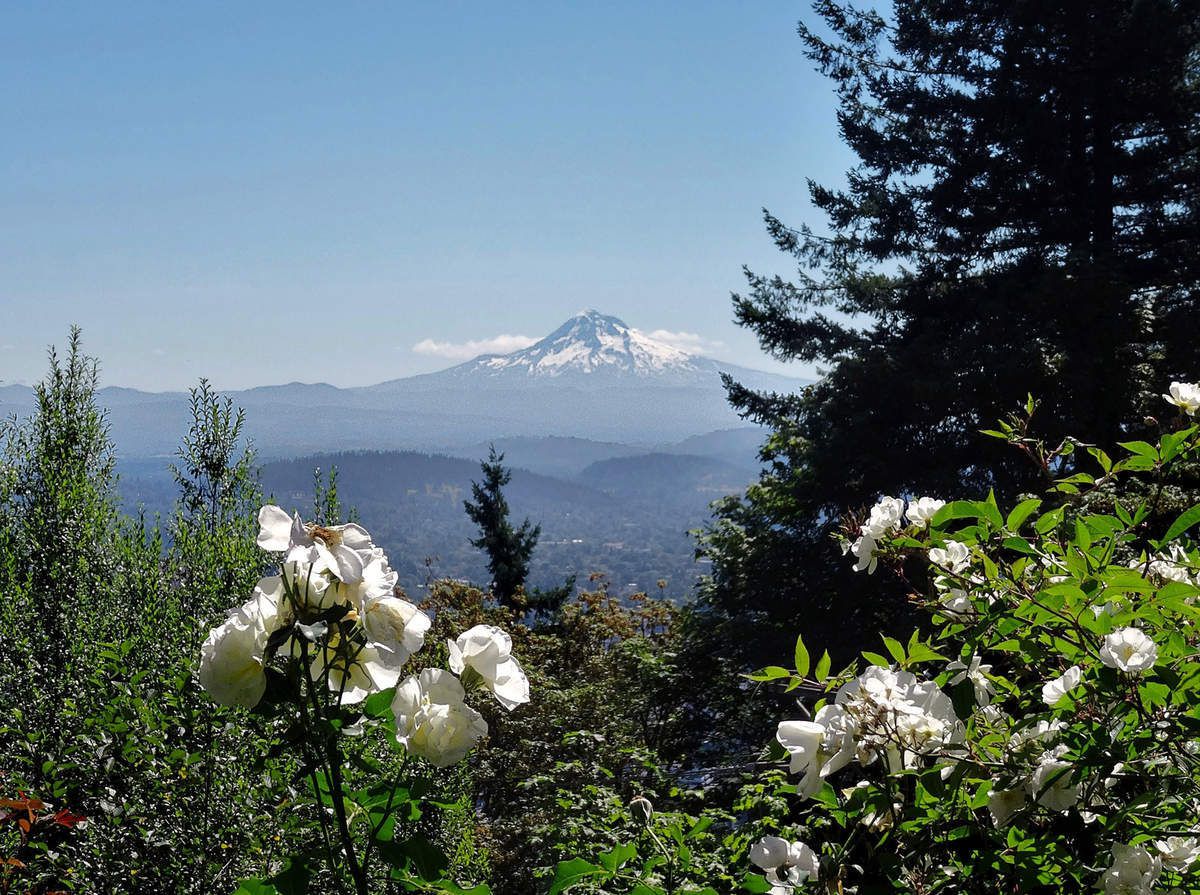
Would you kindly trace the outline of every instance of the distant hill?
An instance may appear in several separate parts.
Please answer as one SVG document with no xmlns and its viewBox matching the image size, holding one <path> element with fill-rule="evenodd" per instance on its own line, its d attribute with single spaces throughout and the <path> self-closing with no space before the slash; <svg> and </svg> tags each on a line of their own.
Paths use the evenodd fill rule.
<svg viewBox="0 0 1200 895">
<path fill-rule="evenodd" d="M 652 453 L 638 456 L 612 458 L 591 464 L 578 476 L 580 481 L 605 493 L 622 499 L 623 503 L 647 504 L 651 507 L 668 503 L 694 507 L 701 513 L 713 500 L 734 493 L 741 493 L 755 476 L 753 468 L 737 466 L 719 459 L 683 454 Z"/>
</svg>

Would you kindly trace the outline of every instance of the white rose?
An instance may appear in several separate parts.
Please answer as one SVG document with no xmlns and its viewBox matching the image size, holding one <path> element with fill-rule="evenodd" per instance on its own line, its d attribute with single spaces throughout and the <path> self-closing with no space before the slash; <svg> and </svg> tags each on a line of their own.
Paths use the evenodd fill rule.
<svg viewBox="0 0 1200 895">
<path fill-rule="evenodd" d="M 1045 704 L 1052 707 L 1068 693 L 1076 688 L 1080 684 L 1082 677 L 1082 669 L 1077 665 L 1073 665 L 1060 676 L 1046 683 L 1042 689 L 1042 699 Z"/>
<path fill-rule="evenodd" d="M 1078 802 L 1079 794 L 1078 784 L 1072 782 L 1073 765 L 1060 759 L 1066 748 L 1060 746 L 1044 754 L 1034 772 L 1030 785 L 1031 794 L 1039 804 L 1056 811 L 1066 811 Z"/>
<path fill-rule="evenodd" d="M 749 855 L 751 862 L 761 869 L 766 870 L 773 870 L 784 866 L 788 863 L 790 844 L 786 839 L 776 836 L 764 836 L 758 842 L 751 846 Z"/>
<path fill-rule="evenodd" d="M 1117 843 L 1112 847 L 1113 864 L 1102 876 L 1102 886 L 1106 895 L 1129 895 L 1133 893 L 1140 895 L 1150 895 L 1162 869 L 1162 859 L 1153 855 L 1143 846 L 1125 845 Z"/>
<path fill-rule="evenodd" d="M 310 674 L 314 682 L 326 677 L 329 690 L 340 695 L 340 704 L 356 704 L 371 694 L 395 686 L 399 676 L 401 663 L 397 663 L 387 647 L 372 643 L 362 644 L 343 638 L 335 631 L 322 643 L 317 644 L 311 656 Z"/>
<path fill-rule="evenodd" d="M 334 585 L 331 576 L 315 564 L 306 562 L 285 562 L 280 568 L 281 578 L 291 592 L 301 611 L 307 610 L 318 611 L 329 608 L 344 599 L 344 594 Z"/>
<path fill-rule="evenodd" d="M 870 575 L 875 572 L 878 562 L 877 540 L 871 535 L 864 533 L 850 545 L 850 550 L 856 558 L 855 571 L 867 571 Z"/>
<path fill-rule="evenodd" d="M 989 794 L 987 807 L 997 828 L 1007 825 L 1013 814 L 1026 804 L 1027 796 L 1024 790 L 1020 788 L 1005 790 L 997 790 L 993 788 Z"/>
<path fill-rule="evenodd" d="M 903 499 L 884 496 L 878 501 L 870 512 L 868 520 L 861 528 L 862 534 L 868 535 L 877 540 L 900 528 L 901 522 L 904 512 L 904 503 Z"/>
<path fill-rule="evenodd" d="M 819 857 L 815 851 L 805 843 L 797 841 L 792 843 L 789 849 L 789 865 L 812 878 L 817 878 L 819 871 Z"/>
<path fill-rule="evenodd" d="M 361 580 L 365 566 L 376 549 L 367 531 L 357 524 L 322 526 L 304 523 L 298 513 L 291 517 L 278 506 L 266 505 L 260 509 L 258 520 L 261 527 L 256 542 L 262 550 L 285 553 L 284 562 L 310 562 L 320 571 L 330 570 L 340 581 L 351 583 Z"/>
<path fill-rule="evenodd" d="M 1194 383 L 1172 382 L 1169 388 L 1169 393 L 1163 396 L 1168 402 L 1178 407 L 1189 415 L 1195 415 L 1200 408 L 1200 386 Z"/>
<path fill-rule="evenodd" d="M 929 550 L 928 555 L 931 562 L 951 573 L 956 574 L 967 568 L 970 563 L 970 549 L 964 544 L 954 540 L 947 540 L 944 548 L 935 547 Z"/>
<path fill-rule="evenodd" d="M 1100 659 L 1106 666 L 1118 669 L 1129 674 L 1139 675 L 1153 666 L 1157 659 L 1157 648 L 1153 640 L 1140 630 L 1132 627 L 1125 627 L 1106 636 L 1100 651 Z"/>
<path fill-rule="evenodd" d="M 448 641 L 450 669 L 461 677 L 467 668 L 473 669 L 482 679 L 483 683 L 506 709 L 513 710 L 517 705 L 530 701 L 528 680 L 519 663 L 511 654 L 511 639 L 508 634 L 499 628 L 489 625 L 477 625 L 459 636 L 456 641 Z"/>
<path fill-rule="evenodd" d="M 1164 840 L 1157 840 L 1154 845 L 1165 865 L 1176 871 L 1184 871 L 1200 857 L 1200 840 L 1194 837 L 1171 836 Z"/>
<path fill-rule="evenodd" d="M 846 766 L 854 756 L 855 750 L 850 720 L 844 707 L 837 705 L 826 705 L 818 711 L 813 721 L 785 721 L 778 724 L 776 738 L 790 756 L 790 773 L 804 775 L 797 787 L 797 794 L 802 798 L 810 798 L 819 790 L 828 776 Z"/>
<path fill-rule="evenodd" d="M 201 660 L 198 673 L 199 682 L 215 702 L 224 705 L 251 708 L 258 704 L 265 692 L 266 680 L 263 664 L 263 652 L 268 635 L 258 619 L 243 607 L 234 612 L 224 623 L 211 631 L 201 648 Z"/>
<path fill-rule="evenodd" d="M 910 522 L 922 527 L 928 524 L 936 513 L 944 507 L 947 502 L 929 497 L 922 497 L 909 503 L 906 515 Z"/>
<path fill-rule="evenodd" d="M 367 635 L 372 641 L 390 648 L 394 660 L 402 665 L 423 646 L 425 635 L 432 625 L 429 617 L 410 602 L 393 596 L 372 599 L 361 608 L 359 617 Z"/>
<path fill-rule="evenodd" d="M 465 692 L 460 682 L 449 672 L 439 669 L 426 669 L 418 676 L 411 676 L 397 687 L 391 708 L 396 719 L 396 738 L 407 750 L 440 768 L 459 762 L 488 731 L 487 724 L 480 714 L 465 703 Z"/>
<path fill-rule="evenodd" d="M 987 676 L 991 672 L 992 666 L 981 664 L 981 657 L 974 654 L 966 665 L 960 660 L 955 660 L 947 665 L 947 671 L 958 671 L 956 675 L 949 679 L 948 683 L 952 686 L 967 680 L 972 684 L 977 705 L 981 707 L 988 706 L 995 691 L 994 686 Z"/>
</svg>

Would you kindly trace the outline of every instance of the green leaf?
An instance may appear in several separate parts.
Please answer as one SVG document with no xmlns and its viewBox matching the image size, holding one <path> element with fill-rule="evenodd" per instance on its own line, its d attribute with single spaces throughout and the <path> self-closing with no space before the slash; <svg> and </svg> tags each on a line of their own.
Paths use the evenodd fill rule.
<svg viewBox="0 0 1200 895">
<path fill-rule="evenodd" d="M 603 868 L 579 858 L 575 858 L 568 861 L 561 862 L 557 865 L 555 877 L 546 895 L 558 895 L 573 886 L 587 879 L 609 875 Z"/>
<path fill-rule="evenodd" d="M 1009 514 L 1005 523 L 1005 527 L 1011 532 L 1016 533 L 1024 522 L 1041 506 L 1043 500 L 1035 498 L 1030 498 L 1019 503 Z"/>
<path fill-rule="evenodd" d="M 881 635 L 886 648 L 896 661 L 898 663 L 904 663 L 906 655 L 903 645 L 899 641 L 885 635 Z"/>
<path fill-rule="evenodd" d="M 234 891 L 233 895 L 280 895 L 279 890 L 269 883 L 256 879 L 248 879 L 240 881 L 238 889 Z"/>
<path fill-rule="evenodd" d="M 624 845 L 617 845 L 607 852 L 600 853 L 599 859 L 602 866 L 607 870 L 614 873 L 622 866 L 637 857 L 637 848 L 631 844 Z"/>
<path fill-rule="evenodd" d="M 831 666 L 831 658 L 828 650 L 825 650 L 818 662 L 815 671 L 815 677 L 818 682 L 822 682 L 828 677 Z"/>
<path fill-rule="evenodd" d="M 286 861 L 284 869 L 268 881 L 280 895 L 307 895 L 312 874 L 311 869 L 303 859 L 292 857 Z"/>
<path fill-rule="evenodd" d="M 1065 514 L 1065 510 L 1062 506 L 1049 511 L 1041 516 L 1034 524 L 1035 531 L 1041 535 L 1045 535 L 1054 530 L 1062 521 Z"/>
<path fill-rule="evenodd" d="M 886 668 L 892 664 L 889 660 L 880 654 L 868 651 L 862 651 L 861 656 L 873 665 Z"/>
<path fill-rule="evenodd" d="M 1120 442 L 1119 445 L 1129 451 L 1133 454 L 1145 457 L 1157 461 L 1159 454 L 1158 449 L 1154 446 L 1144 441 L 1132 441 L 1130 442 Z"/>
<path fill-rule="evenodd" d="M 947 661 L 946 657 L 932 649 L 928 644 L 918 641 L 909 645 L 909 660 L 913 662 L 921 662 L 938 660 Z"/>
<path fill-rule="evenodd" d="M 1160 543 L 1166 543 L 1176 538 L 1200 521 L 1200 505 L 1197 505 L 1182 513 L 1172 524 Z"/>
<path fill-rule="evenodd" d="M 749 873 L 742 879 L 742 890 L 751 893 L 768 893 L 772 891 L 772 886 L 767 881 L 764 876 Z"/>
<path fill-rule="evenodd" d="M 769 666 L 754 673 L 746 675 L 748 679 L 761 682 L 765 682 L 790 677 L 791 673 L 786 669 L 780 666 Z"/>
<path fill-rule="evenodd" d="M 810 658 L 809 653 L 803 641 L 802 636 L 798 636 L 796 641 L 794 657 L 796 674 L 802 678 L 807 677 L 810 667 Z"/>
<path fill-rule="evenodd" d="M 391 866 L 403 869 L 411 866 L 424 881 L 435 881 L 440 880 L 449 864 L 447 857 L 427 839 L 419 834 L 401 842 L 378 842 L 378 852 Z"/>
<path fill-rule="evenodd" d="M 936 528 L 947 522 L 959 519 L 984 519 L 988 517 L 988 512 L 984 503 L 975 501 L 966 501 L 960 500 L 948 503 L 937 512 L 931 519 L 931 526 Z"/>
<path fill-rule="evenodd" d="M 391 713 L 391 705 L 395 695 L 395 687 L 369 695 L 363 704 L 363 713 L 372 718 L 383 718 Z"/>
</svg>

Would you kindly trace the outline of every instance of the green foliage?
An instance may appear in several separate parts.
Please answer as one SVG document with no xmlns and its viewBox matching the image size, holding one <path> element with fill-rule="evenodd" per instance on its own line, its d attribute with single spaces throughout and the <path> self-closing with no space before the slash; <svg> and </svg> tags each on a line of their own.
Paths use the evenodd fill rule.
<svg viewBox="0 0 1200 895">
<path fill-rule="evenodd" d="M 263 860 L 263 844 L 254 828 L 271 805 L 254 786 L 246 738 L 233 738 L 195 692 L 191 679 L 197 634 L 225 587 L 255 575 L 259 559 L 248 565 L 246 506 L 255 502 L 249 458 L 231 460 L 241 423 L 202 386 L 193 395 L 194 420 L 180 457 L 181 504 L 165 538 L 156 523 L 119 516 L 115 508 L 112 451 L 103 414 L 96 408 L 96 362 L 84 355 L 77 329 L 64 360 L 51 351 L 49 376 L 37 387 L 38 405 L 31 419 L 8 421 L 3 432 L 0 533 L 2 543 L 0 633 L 6 645 L 6 662 L 0 665 L 0 702 L 10 708 L 0 725 L 0 789 L 30 791 L 85 814 L 90 821 L 62 847 L 44 854 L 40 872 L 68 892 L 213 891 L 243 864 Z"/>
</svg>

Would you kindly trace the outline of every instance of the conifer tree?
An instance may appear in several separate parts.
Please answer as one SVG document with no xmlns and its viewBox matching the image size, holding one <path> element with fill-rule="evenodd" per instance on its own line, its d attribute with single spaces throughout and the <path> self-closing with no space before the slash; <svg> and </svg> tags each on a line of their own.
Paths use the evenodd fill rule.
<svg viewBox="0 0 1200 895">
<path fill-rule="evenodd" d="M 503 465 L 504 456 L 491 445 L 487 459 L 481 463 L 483 483 L 472 482 L 473 501 L 464 501 L 464 507 L 469 517 L 479 528 L 480 536 L 470 544 L 487 552 L 494 596 L 503 606 L 514 606 L 514 596 L 525 583 L 532 554 L 541 532 L 541 525 L 533 525 L 527 517 L 516 529 L 509 520 L 509 507 L 502 488 L 511 481 L 511 471 Z"/>
<path fill-rule="evenodd" d="M 880 582 L 853 575 L 829 536 L 841 516 L 886 494 L 981 497 L 992 487 L 1007 496 L 1031 486 L 1037 471 L 980 431 L 1020 405 L 1028 392 L 1042 400 L 1034 425 L 1049 442 L 1069 433 L 1104 444 L 1129 438 L 1145 416 L 1163 411 L 1160 395 L 1168 380 L 1200 374 L 1194 332 L 1199 320 L 1200 95 L 1197 90 L 1200 6 L 1195 0 L 897 0 L 890 11 L 817 0 L 814 21 L 799 28 L 807 54 L 838 92 L 840 135 L 858 159 L 842 189 L 809 182 L 811 198 L 828 225 L 793 229 L 767 212 L 769 236 L 800 268 L 792 280 L 747 271 L 748 290 L 734 297 L 735 316 L 774 358 L 814 363 L 825 375 L 798 395 L 762 394 L 727 380 L 732 403 L 743 415 L 775 430 L 764 451 L 768 471 L 743 499 L 726 502 L 702 544 L 715 569 L 694 624 L 696 656 L 729 655 L 736 664 L 761 664 L 780 651 L 798 619 L 809 642 L 821 641 L 842 654 L 877 640 L 879 628 L 903 627 L 904 601 L 881 599 Z M 746 629 L 767 620 L 783 626 L 775 643 L 747 640 Z"/>
</svg>

